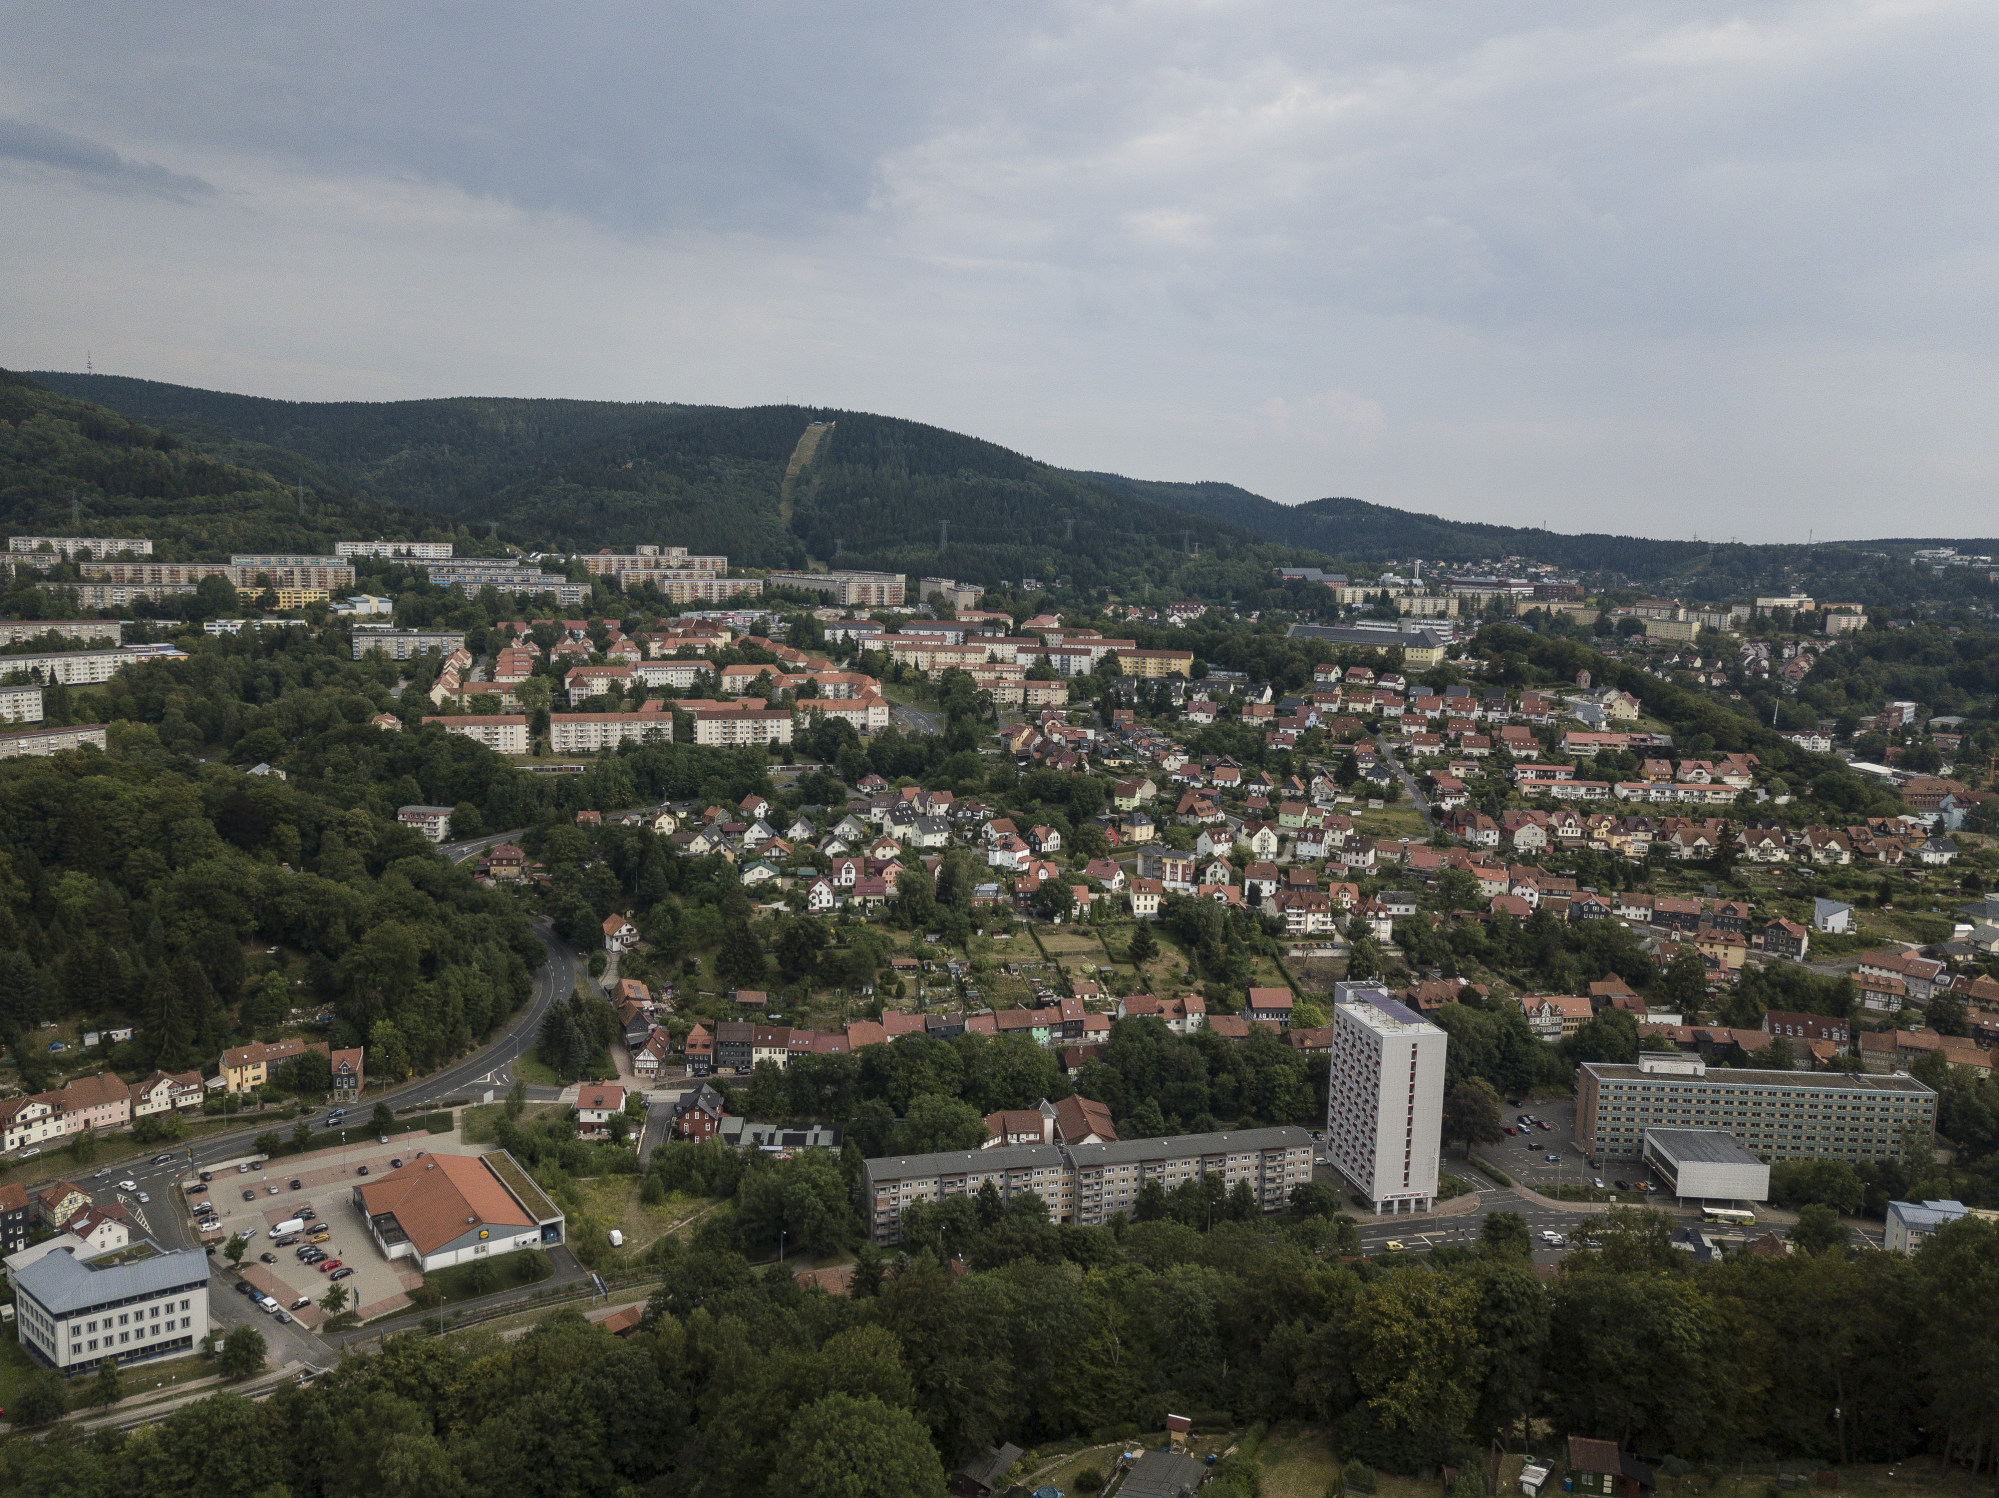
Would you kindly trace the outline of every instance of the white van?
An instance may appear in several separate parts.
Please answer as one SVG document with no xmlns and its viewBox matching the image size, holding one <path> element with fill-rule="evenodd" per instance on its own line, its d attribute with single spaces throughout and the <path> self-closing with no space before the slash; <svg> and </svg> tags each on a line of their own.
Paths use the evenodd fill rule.
<svg viewBox="0 0 1999 1498">
<path fill-rule="evenodd" d="M 268 1230 L 268 1236 L 274 1240 L 290 1234 L 302 1232 L 305 1226 L 304 1220 L 300 1218 L 292 1218 L 280 1222 Z"/>
</svg>

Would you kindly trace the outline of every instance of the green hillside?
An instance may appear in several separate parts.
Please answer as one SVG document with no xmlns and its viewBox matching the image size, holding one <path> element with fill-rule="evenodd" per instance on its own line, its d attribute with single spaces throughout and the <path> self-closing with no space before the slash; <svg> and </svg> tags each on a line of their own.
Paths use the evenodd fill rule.
<svg viewBox="0 0 1999 1498">
<path fill-rule="evenodd" d="M 369 513 L 369 527 L 424 525 L 500 536 L 532 549 L 569 550 L 666 540 L 761 567 L 831 562 L 982 580 L 1067 577 L 1077 587 L 1220 589 L 1244 597 L 1277 561 L 1367 564 L 1415 556 L 1467 565 L 1517 555 L 1643 586 L 1674 586 L 1696 597 L 1785 590 L 1804 575 L 1859 594 L 1891 558 L 1925 543 L 1912 540 L 1817 546 L 1748 546 L 1550 531 L 1455 521 L 1340 497 L 1284 506 L 1226 482 L 1170 483 L 1055 468 L 986 441 L 894 417 L 784 405 L 742 408 L 651 403 L 465 398 L 392 402 L 289 402 L 105 375 L 34 374 L 55 399 L 96 402 L 179 443 L 174 462 L 201 476 L 125 497 L 124 519 L 142 518 L 173 489 L 171 524 L 148 524 L 157 536 L 219 535 L 178 497 L 180 488 L 247 485 L 261 493 L 305 481 L 309 523 Z M 834 423 L 786 487 L 786 467 L 812 422 Z M 69 480 L 54 470 L 30 487 L 47 499 L 66 495 Z M 275 507 L 256 524 L 281 529 Z M 1967 550 L 1994 550 L 1995 542 L 1959 542 Z"/>
<path fill-rule="evenodd" d="M 813 559 L 980 580 L 1068 577 L 1076 586 L 1158 584 L 1223 568 L 1247 583 L 1289 554 L 1216 516 L 1191 515 L 1088 476 L 1065 472 L 980 440 L 917 423 L 860 413 L 777 406 L 740 409 L 654 404 L 466 399 L 379 403 L 275 401 L 110 376 L 47 373 L 32 377 L 57 391 L 102 402 L 129 417 L 166 426 L 213 458 L 341 489 L 357 499 L 429 512 L 451 525 L 497 525 L 503 537 L 531 548 L 563 550 L 667 540 L 757 566 L 803 566 Z M 809 423 L 834 423 L 792 482 L 788 511 L 783 499 L 785 469 Z"/>
<path fill-rule="evenodd" d="M 235 549 L 329 551 L 334 539 L 363 533 L 410 534 L 405 516 L 333 488 L 310 482 L 302 494 L 268 474 L 219 458 L 164 431 L 0 370 L 0 522 L 9 534 L 83 533 L 153 537 L 163 557 L 215 556 Z"/>
</svg>

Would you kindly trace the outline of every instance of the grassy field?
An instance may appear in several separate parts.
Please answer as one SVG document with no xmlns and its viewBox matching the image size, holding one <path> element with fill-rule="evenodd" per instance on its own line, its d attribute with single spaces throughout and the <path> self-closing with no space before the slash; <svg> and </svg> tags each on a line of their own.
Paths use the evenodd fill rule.
<svg viewBox="0 0 1999 1498">
<path fill-rule="evenodd" d="M 657 1207 L 644 1204 L 639 1198 L 640 1176 L 603 1176 L 576 1181 L 576 1185 L 584 1200 L 586 1213 L 607 1228 L 620 1229 L 626 1237 L 622 1252 L 628 1256 L 636 1255 L 666 1234 L 687 1230 L 717 1204 L 710 1200 L 674 1194 Z"/>
<path fill-rule="evenodd" d="M 1420 813 L 1411 805 L 1386 806 L 1378 810 L 1367 809 L 1363 804 L 1355 813 L 1355 829 L 1365 836 L 1398 839 L 1427 837 L 1428 833 Z"/>
<path fill-rule="evenodd" d="M 504 1115 L 506 1106 L 502 1103 L 471 1105 L 460 1111 L 461 1137 L 466 1144 L 491 1143 L 495 1140 L 494 1124 L 496 1120 Z M 568 1105 L 557 1103 L 528 1103 L 524 1106 L 520 1122 L 525 1125 L 542 1115 L 568 1113 Z"/>
</svg>

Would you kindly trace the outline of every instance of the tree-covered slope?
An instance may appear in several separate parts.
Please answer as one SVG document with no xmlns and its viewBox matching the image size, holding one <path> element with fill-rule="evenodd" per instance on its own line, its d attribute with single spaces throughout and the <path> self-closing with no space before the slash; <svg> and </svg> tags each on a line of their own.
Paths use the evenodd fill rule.
<svg viewBox="0 0 1999 1498">
<path fill-rule="evenodd" d="M 237 549 L 330 550 L 333 538 L 360 534 L 405 534 L 405 518 L 343 492 L 309 484 L 303 498 L 269 474 L 217 458 L 167 432 L 88 402 L 42 388 L 32 380 L 0 370 L 0 522 L 9 534 L 84 533 L 151 537 L 160 543 L 159 554 L 172 557 L 218 556 Z"/>
</svg>

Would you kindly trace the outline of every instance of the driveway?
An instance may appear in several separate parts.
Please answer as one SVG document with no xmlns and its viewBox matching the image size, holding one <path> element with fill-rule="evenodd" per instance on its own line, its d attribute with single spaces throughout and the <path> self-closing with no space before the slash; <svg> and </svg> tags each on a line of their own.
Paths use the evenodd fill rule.
<svg viewBox="0 0 1999 1498">
<path fill-rule="evenodd" d="M 1435 827 L 1431 807 L 1412 776 L 1399 762 L 1385 735 L 1376 735 L 1374 741 L 1378 754 L 1396 776 L 1430 832 L 1434 833 Z"/>
</svg>

